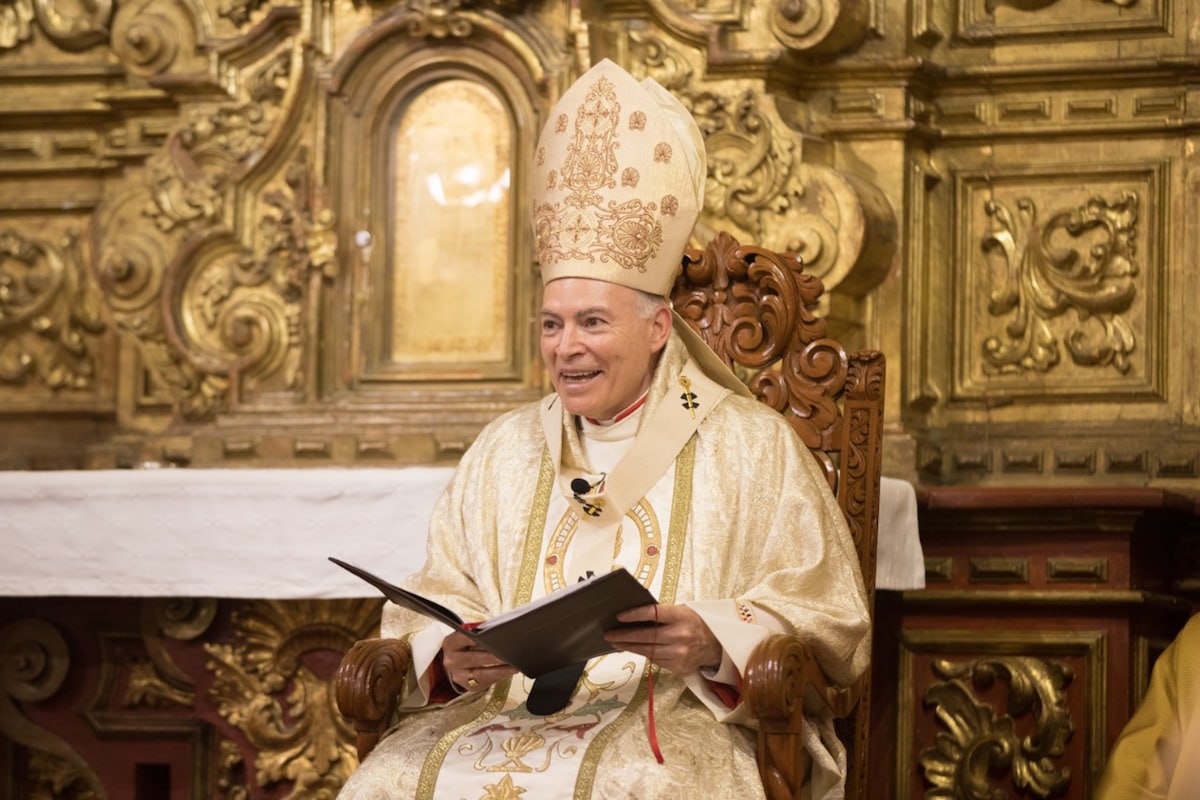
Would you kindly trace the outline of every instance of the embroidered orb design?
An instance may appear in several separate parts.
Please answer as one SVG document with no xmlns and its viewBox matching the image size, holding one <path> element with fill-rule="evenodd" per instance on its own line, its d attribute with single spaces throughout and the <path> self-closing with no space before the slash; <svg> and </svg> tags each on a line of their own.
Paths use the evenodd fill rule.
<svg viewBox="0 0 1200 800">
<path fill-rule="evenodd" d="M 595 152 L 585 152 L 579 154 L 574 163 L 574 168 L 569 174 L 564 170 L 564 185 L 576 191 L 564 200 L 569 205 L 580 206 L 598 201 L 600 197 L 593 192 L 608 185 L 610 171 L 602 154 Z"/>
<path fill-rule="evenodd" d="M 656 145 L 654 152 L 654 159 L 655 161 L 669 164 L 672 157 L 672 147 L 667 143 L 661 142 Z"/>
<path fill-rule="evenodd" d="M 661 235 L 655 242 L 655 227 L 647 224 L 644 220 L 636 219 L 626 219 L 617 223 L 614 229 L 614 243 L 618 246 L 635 261 L 644 262 L 656 249 L 657 244 L 661 243 Z"/>
<path fill-rule="evenodd" d="M 639 172 L 633 168 L 626 168 L 622 171 L 621 178 L 621 182 L 622 186 L 633 188 L 636 188 L 640 177 Z"/>
<path fill-rule="evenodd" d="M 630 115 L 629 124 L 629 129 L 639 131 L 645 129 L 647 119 L 645 113 L 641 111 L 635 111 Z"/>
<path fill-rule="evenodd" d="M 662 198 L 661 205 L 662 213 L 667 216 L 675 216 L 679 208 L 679 200 L 673 195 L 667 195 Z"/>
</svg>

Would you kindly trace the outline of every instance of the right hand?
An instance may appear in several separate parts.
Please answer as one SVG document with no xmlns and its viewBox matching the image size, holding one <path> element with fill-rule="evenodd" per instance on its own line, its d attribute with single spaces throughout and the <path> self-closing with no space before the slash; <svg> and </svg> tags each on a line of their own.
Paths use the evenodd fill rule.
<svg viewBox="0 0 1200 800">
<path fill-rule="evenodd" d="M 494 684 L 517 673 L 517 669 L 476 644 L 471 638 L 458 631 L 454 631 L 443 639 L 443 667 L 448 677 L 453 683 L 469 692 L 480 692 L 489 688 Z"/>
</svg>

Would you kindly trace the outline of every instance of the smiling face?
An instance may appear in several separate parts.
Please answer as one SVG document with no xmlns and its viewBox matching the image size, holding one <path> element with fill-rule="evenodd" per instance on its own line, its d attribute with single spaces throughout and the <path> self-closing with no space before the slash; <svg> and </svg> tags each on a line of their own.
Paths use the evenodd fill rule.
<svg viewBox="0 0 1200 800">
<path fill-rule="evenodd" d="M 541 315 L 541 352 L 555 390 L 570 413 L 601 420 L 610 419 L 636 401 L 649 387 L 657 356 L 665 345 L 671 331 L 671 313 L 666 304 L 658 305 L 647 318 L 644 302 L 636 290 L 603 281 L 571 277 L 551 281 L 544 289 Z"/>
</svg>

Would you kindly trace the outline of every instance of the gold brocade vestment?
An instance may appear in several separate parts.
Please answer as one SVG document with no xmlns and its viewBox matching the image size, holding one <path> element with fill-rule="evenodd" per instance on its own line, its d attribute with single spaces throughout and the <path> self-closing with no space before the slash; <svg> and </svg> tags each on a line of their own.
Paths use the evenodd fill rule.
<svg viewBox="0 0 1200 800">
<path fill-rule="evenodd" d="M 848 682 L 862 672 L 869 660 L 869 625 L 857 559 L 842 514 L 815 462 L 782 417 L 754 400 L 732 395 L 710 412 L 675 463 L 622 523 L 613 558 L 634 572 L 652 549 L 648 585 L 661 601 L 691 604 L 717 636 L 738 675 L 755 643 L 774 630 L 795 630 L 809 638 L 828 672 Z M 684 787 L 702 787 L 704 797 L 761 798 L 752 731 L 742 725 L 741 709 L 729 710 L 701 676 L 656 672 L 654 710 L 665 763 L 656 763 L 647 740 L 646 662 L 626 652 L 593 659 L 570 705 L 560 715 L 533 718 L 520 704 L 532 683 L 522 675 L 478 695 L 464 695 L 444 706 L 426 707 L 428 687 L 413 677 L 407 712 L 348 781 L 342 800 L 404 800 L 424 796 L 482 798 L 677 798 Z M 547 460 L 538 404 L 509 413 L 487 427 L 464 457 L 432 518 L 427 563 L 405 585 L 454 608 L 466 619 L 487 619 L 544 593 L 564 528 L 570 528 L 571 502 L 560 493 Z M 412 637 L 415 675 L 423 675 L 446 631 L 428 629 L 425 620 L 388 605 L 382 634 Z M 658 403 L 675 401 L 675 382 L 688 354 L 674 335 L 658 366 L 642 420 L 650 419 Z M 573 425 L 564 436 L 563 461 L 582 461 L 585 447 Z M 830 761 L 814 758 L 814 789 L 832 782 L 819 774 Z"/>
<path fill-rule="evenodd" d="M 1192 617 L 1177 637 L 1159 657 L 1154 667 L 1146 695 L 1116 741 L 1094 795 L 1095 800 L 1194 800 L 1200 797 L 1200 613 Z"/>
</svg>

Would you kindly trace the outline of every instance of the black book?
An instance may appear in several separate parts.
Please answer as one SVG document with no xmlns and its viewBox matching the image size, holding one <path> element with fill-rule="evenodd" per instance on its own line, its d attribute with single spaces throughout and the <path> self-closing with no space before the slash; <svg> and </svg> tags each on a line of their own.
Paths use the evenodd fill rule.
<svg viewBox="0 0 1200 800">
<path fill-rule="evenodd" d="M 469 626 L 454 612 L 435 602 L 393 584 L 361 568 L 330 556 L 331 561 L 376 587 L 388 599 L 401 606 L 447 624 L 475 640 L 478 644 L 534 679 L 550 671 L 612 651 L 603 637 L 604 632 L 620 625 L 617 614 L 630 608 L 657 603 L 655 597 L 624 568 L 576 583 L 474 626 Z"/>
</svg>

